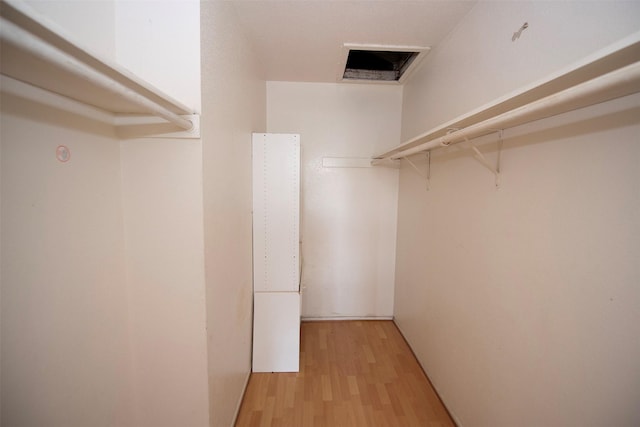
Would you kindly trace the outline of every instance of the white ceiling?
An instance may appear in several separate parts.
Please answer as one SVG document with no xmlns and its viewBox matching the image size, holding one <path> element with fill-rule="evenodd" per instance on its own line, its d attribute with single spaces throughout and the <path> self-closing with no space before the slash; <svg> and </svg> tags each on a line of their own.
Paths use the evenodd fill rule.
<svg viewBox="0 0 640 427">
<path fill-rule="evenodd" d="M 267 80 L 319 82 L 336 82 L 343 57 L 343 43 L 424 46 L 435 47 L 458 23 L 477 1 L 440 0 L 404 1 L 391 0 L 377 1 L 295 0 L 291 1 L 271 0 L 254 1 L 236 0 L 234 4 L 241 22 L 264 66 Z"/>
</svg>

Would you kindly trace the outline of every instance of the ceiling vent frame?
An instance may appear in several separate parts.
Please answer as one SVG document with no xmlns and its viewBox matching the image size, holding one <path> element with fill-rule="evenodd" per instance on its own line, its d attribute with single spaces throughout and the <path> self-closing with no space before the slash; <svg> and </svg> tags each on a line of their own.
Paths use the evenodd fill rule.
<svg viewBox="0 0 640 427">
<path fill-rule="evenodd" d="M 355 43 L 344 43 L 341 50 L 339 66 L 336 76 L 339 83 L 357 83 L 372 84 L 401 85 L 406 82 L 420 65 L 432 48 L 428 46 L 404 45 L 363 44 Z M 350 50 L 371 51 L 402 52 L 414 52 L 418 54 L 404 71 L 398 80 L 375 80 L 347 78 L 344 77 Z"/>
</svg>

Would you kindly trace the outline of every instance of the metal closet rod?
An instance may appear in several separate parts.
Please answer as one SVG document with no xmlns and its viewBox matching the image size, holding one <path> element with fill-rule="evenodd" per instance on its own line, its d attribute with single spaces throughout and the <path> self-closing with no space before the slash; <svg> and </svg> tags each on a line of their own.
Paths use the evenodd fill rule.
<svg viewBox="0 0 640 427">
<path fill-rule="evenodd" d="M 194 126 L 191 121 L 176 114 L 116 81 L 108 77 L 73 57 L 61 51 L 9 21 L 1 18 L 0 33 L 0 38 L 3 42 L 14 46 L 46 62 L 53 64 L 78 78 L 89 82 L 126 100 L 151 113 L 168 121 L 185 130 L 189 130 Z"/>
<path fill-rule="evenodd" d="M 419 145 L 379 159 L 373 159 L 372 164 L 377 165 L 387 161 L 400 159 L 420 152 L 427 151 L 481 136 L 494 132 L 498 129 L 505 129 L 602 102 L 634 93 L 640 92 L 640 61 L 579 84 L 491 118 L 428 141 Z"/>
</svg>

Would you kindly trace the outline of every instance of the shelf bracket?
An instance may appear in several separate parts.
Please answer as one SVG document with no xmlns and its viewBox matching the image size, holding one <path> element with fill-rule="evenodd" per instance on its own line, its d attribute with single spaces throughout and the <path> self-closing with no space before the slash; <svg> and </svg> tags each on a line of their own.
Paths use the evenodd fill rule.
<svg viewBox="0 0 640 427">
<path fill-rule="evenodd" d="M 431 162 L 431 152 L 429 151 L 426 152 L 427 162 L 427 169 L 426 184 L 426 188 L 428 192 L 430 190 L 430 186 L 431 166 L 430 168 Z"/>
<path fill-rule="evenodd" d="M 430 168 L 431 156 L 430 151 L 426 151 L 427 165 L 427 170 L 426 174 L 421 171 L 408 157 L 404 157 L 403 159 L 407 161 L 410 166 L 414 169 L 416 173 L 426 181 L 426 190 L 429 191 L 430 189 Z"/>
<path fill-rule="evenodd" d="M 501 155 L 503 144 L 503 129 L 497 131 L 499 135 L 497 157 L 496 166 L 494 167 L 488 160 L 484 155 L 468 138 L 465 138 L 465 142 L 474 152 L 474 158 L 485 167 L 494 174 L 495 180 L 495 185 L 498 190 L 501 186 Z"/>
</svg>

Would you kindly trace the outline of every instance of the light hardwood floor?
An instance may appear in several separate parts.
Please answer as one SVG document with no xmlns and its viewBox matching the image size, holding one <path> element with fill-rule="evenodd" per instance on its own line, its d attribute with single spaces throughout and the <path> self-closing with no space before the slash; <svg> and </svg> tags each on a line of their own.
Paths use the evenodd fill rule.
<svg viewBox="0 0 640 427">
<path fill-rule="evenodd" d="M 332 427 L 347 426 L 378 426 L 419 427 L 454 426 L 453 422 L 432 388 L 414 356 L 393 321 L 330 321 L 326 322 L 303 322 L 301 328 L 300 373 L 252 373 L 238 417 L 236 427 L 253 426 Z"/>
</svg>

